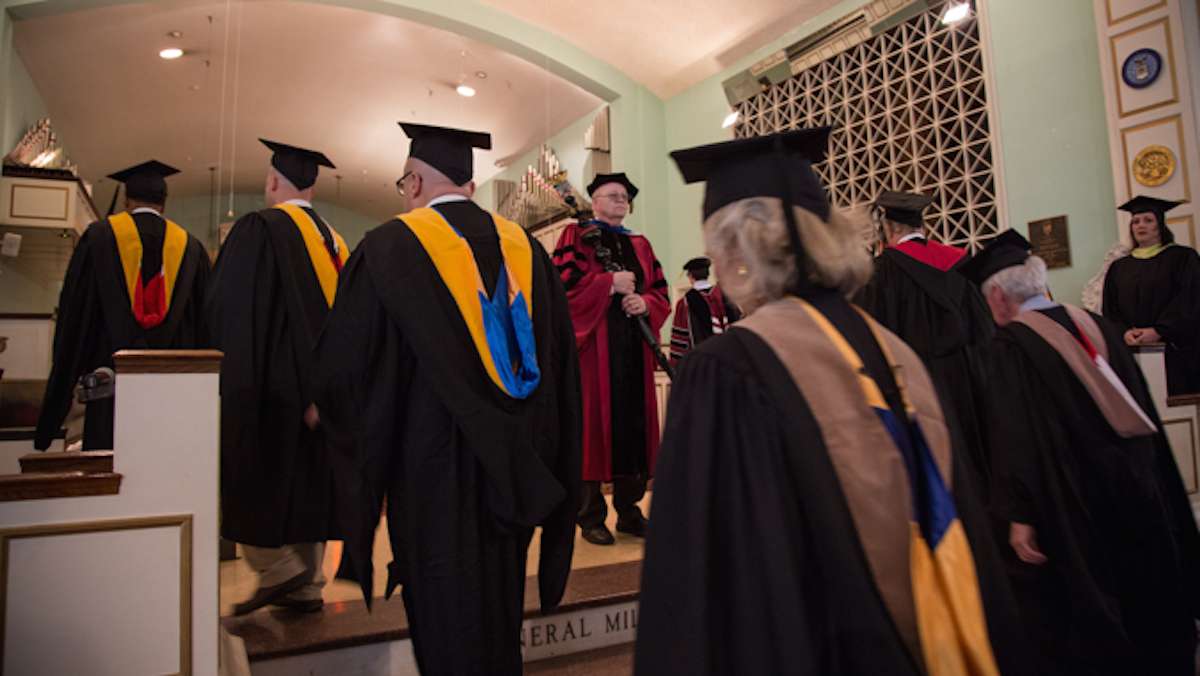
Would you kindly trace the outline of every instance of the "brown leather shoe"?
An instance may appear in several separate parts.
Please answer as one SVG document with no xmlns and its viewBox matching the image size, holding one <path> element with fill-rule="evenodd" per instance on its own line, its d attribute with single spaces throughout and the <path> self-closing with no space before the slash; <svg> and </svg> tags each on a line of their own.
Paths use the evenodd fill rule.
<svg viewBox="0 0 1200 676">
<path fill-rule="evenodd" d="M 605 525 L 600 525 L 582 530 L 582 536 L 588 542 L 595 545 L 612 545 L 616 542 L 613 535 Z"/>
<path fill-rule="evenodd" d="M 260 587 L 250 599 L 234 606 L 232 613 L 236 616 L 244 615 L 269 604 L 275 603 L 283 599 L 289 594 L 304 586 L 306 579 L 310 574 L 306 571 L 299 574 L 277 585 L 270 587 Z"/>
</svg>

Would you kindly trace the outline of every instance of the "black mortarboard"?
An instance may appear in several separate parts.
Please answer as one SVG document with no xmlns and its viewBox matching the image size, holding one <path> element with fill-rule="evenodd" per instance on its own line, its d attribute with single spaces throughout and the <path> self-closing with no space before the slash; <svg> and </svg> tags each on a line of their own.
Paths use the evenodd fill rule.
<svg viewBox="0 0 1200 676">
<path fill-rule="evenodd" d="M 1165 200 L 1157 198 L 1139 195 L 1119 206 L 1118 209 L 1133 214 L 1151 212 L 1163 214 L 1184 203 L 1183 201 Z"/>
<path fill-rule="evenodd" d="M 723 142 L 676 151 L 671 153 L 686 183 L 706 181 L 703 215 L 706 219 L 722 207 L 739 200 L 752 197 L 772 197 L 784 199 L 819 216 L 823 220 L 829 219 L 830 207 L 825 191 L 812 167 L 814 163 L 822 161 L 825 157 L 830 127 L 789 131 L 766 136 Z"/>
<path fill-rule="evenodd" d="M 164 204 L 167 196 L 166 177 L 179 173 L 179 170 L 155 160 L 151 160 L 111 174 L 108 177 L 125 185 L 126 198 L 156 204 Z"/>
<path fill-rule="evenodd" d="M 689 260 L 684 264 L 683 269 L 688 272 L 705 271 L 709 270 L 711 266 L 711 260 L 706 257 L 698 257 Z"/>
<path fill-rule="evenodd" d="M 933 197 L 915 193 L 887 191 L 881 194 L 875 202 L 876 206 L 882 208 L 886 219 L 912 227 L 919 228 L 924 225 L 923 212 L 933 201 Z"/>
<path fill-rule="evenodd" d="M 603 173 L 597 174 L 593 180 L 587 187 L 589 198 L 602 186 L 611 183 L 616 183 L 624 186 L 631 202 L 637 195 L 639 190 L 628 178 L 624 172 L 616 173 Z"/>
<path fill-rule="evenodd" d="M 798 292 L 808 284 L 803 246 L 797 228 L 793 207 L 801 207 L 827 222 L 831 211 L 829 200 L 819 178 L 813 169 L 813 164 L 825 158 L 831 127 L 807 128 L 757 137 L 723 142 L 674 151 L 670 155 L 677 165 L 686 183 L 706 181 L 703 214 L 705 220 L 722 207 L 740 200 L 755 197 L 772 197 L 781 199 L 789 244 L 793 251 L 797 270 Z"/>
<path fill-rule="evenodd" d="M 981 250 L 955 268 L 966 278 L 978 286 L 982 286 L 984 282 L 994 274 L 1006 268 L 1023 264 L 1030 256 L 1031 246 L 1028 240 L 1015 230 L 1009 229 L 994 238 Z"/>
<path fill-rule="evenodd" d="M 405 122 L 398 123 L 411 141 L 408 157 L 423 161 L 444 174 L 457 185 L 461 186 L 471 181 L 473 174 L 473 147 L 489 151 L 492 147 L 491 135 L 487 133 L 462 130 Z"/>
<path fill-rule="evenodd" d="M 293 146 L 260 138 L 260 142 L 274 152 L 270 164 L 292 183 L 299 190 L 304 190 L 314 185 L 319 171 L 319 166 L 324 166 L 332 169 L 336 168 L 329 158 L 320 152 Z"/>
</svg>

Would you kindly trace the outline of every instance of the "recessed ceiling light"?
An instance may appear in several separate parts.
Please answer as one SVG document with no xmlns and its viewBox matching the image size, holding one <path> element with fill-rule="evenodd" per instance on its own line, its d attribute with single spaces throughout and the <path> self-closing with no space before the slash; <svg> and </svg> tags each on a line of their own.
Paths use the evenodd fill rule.
<svg viewBox="0 0 1200 676">
<path fill-rule="evenodd" d="M 163 59 L 170 60 L 180 58 L 184 53 L 183 49 L 172 47 L 164 49 L 159 52 L 159 56 Z"/>
<path fill-rule="evenodd" d="M 201 86 L 197 84 L 194 84 L 190 86 L 190 90 L 193 91 L 199 91 L 201 88 Z"/>
<path fill-rule="evenodd" d="M 456 87 L 457 92 L 460 96 L 467 97 L 473 97 L 476 93 L 475 89 L 465 84 L 461 84 Z"/>
<path fill-rule="evenodd" d="M 488 75 L 485 71 L 480 70 L 475 72 L 475 74 L 477 78 L 482 79 L 487 79 Z"/>
<path fill-rule="evenodd" d="M 967 18 L 970 13 L 970 4 L 967 2 L 957 2 L 949 6 L 941 18 L 942 23 L 946 25 L 957 23 Z"/>
<path fill-rule="evenodd" d="M 182 37 L 182 32 L 177 30 L 172 30 L 167 33 L 168 37 L 177 39 Z"/>
</svg>

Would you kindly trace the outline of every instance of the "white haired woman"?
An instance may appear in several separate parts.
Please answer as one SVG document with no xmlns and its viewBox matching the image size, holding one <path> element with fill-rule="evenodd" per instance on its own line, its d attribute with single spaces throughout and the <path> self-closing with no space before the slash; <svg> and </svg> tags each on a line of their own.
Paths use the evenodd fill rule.
<svg viewBox="0 0 1200 676">
<path fill-rule="evenodd" d="M 723 286 L 749 317 L 725 333 L 706 341 L 683 360 L 672 396 L 658 469 L 641 593 L 636 668 L 638 674 L 965 674 L 1026 673 L 1017 616 L 984 515 L 961 476 L 960 449 L 954 449 L 926 368 L 909 348 L 845 300 L 870 275 L 871 265 L 855 225 L 833 211 L 811 165 L 824 157 L 828 128 L 725 143 L 672 153 L 687 182 L 706 180 L 704 239 Z"/>
<path fill-rule="evenodd" d="M 961 267 L 963 274 L 980 286 L 999 328 L 990 350 L 993 363 L 989 379 L 992 409 L 983 427 L 989 431 L 988 455 L 991 460 L 990 511 L 1008 526 L 1010 579 L 1033 646 L 1041 659 L 1039 674 L 1145 675 L 1194 675 L 1195 633 L 1192 619 L 1200 608 L 1195 572 L 1200 568 L 1199 539 L 1185 490 L 1142 375 L 1124 344 L 1121 329 L 1103 318 L 1046 297 L 1046 263 L 1029 253 L 1029 242 L 1010 229 Z"/>
</svg>

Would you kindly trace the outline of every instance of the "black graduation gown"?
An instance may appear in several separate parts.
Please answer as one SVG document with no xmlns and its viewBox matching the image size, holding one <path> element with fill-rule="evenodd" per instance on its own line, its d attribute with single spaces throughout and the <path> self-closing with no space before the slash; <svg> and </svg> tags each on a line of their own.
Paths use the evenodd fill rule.
<svg viewBox="0 0 1200 676">
<path fill-rule="evenodd" d="M 82 235 L 70 259 L 59 300 L 52 364 L 37 427 L 35 446 L 40 451 L 48 448 L 72 406 L 76 384 L 81 376 L 101 367 L 113 367 L 113 353 L 123 349 L 192 349 L 208 347 L 202 311 L 209 274 L 209 260 L 203 245 L 189 233 L 167 316 L 161 324 L 148 330 L 139 325 L 134 315 L 113 230 L 107 219 L 92 223 Z M 84 450 L 113 449 L 113 398 L 88 403 L 83 442 Z M 166 222 L 156 215 L 143 212 L 132 215 L 144 248 L 144 273 L 156 273 L 161 265 Z"/>
<path fill-rule="evenodd" d="M 1169 395 L 1200 394 L 1200 256 L 1190 247 L 1172 245 L 1151 259 L 1139 259 L 1128 256 L 1114 262 L 1108 271 L 1105 280 L 1102 311 L 1105 317 L 1114 322 L 1124 331 L 1133 328 L 1155 328 L 1167 344 L 1165 356 Z"/>
<path fill-rule="evenodd" d="M 638 675 L 783 674 L 821 676 L 922 673 L 902 639 L 876 587 L 852 517 L 813 413 L 783 364 L 760 336 L 736 326 L 689 352 L 674 381 L 661 455 L 656 471 L 654 502 L 644 564 L 635 663 Z M 1027 674 L 1024 640 L 984 510 L 967 481 L 954 491 L 958 515 L 970 542 L 993 650 L 1002 674 Z M 960 449 L 954 448 L 955 474 L 961 473 Z"/>
<path fill-rule="evenodd" d="M 264 547 L 337 539 L 331 514 L 332 487 L 323 433 L 310 431 L 303 421 L 304 410 L 313 400 L 314 347 L 329 310 L 301 234 L 287 214 L 274 208 L 244 215 L 234 225 L 215 265 L 207 310 L 214 344 L 225 353 L 221 377 L 221 534 L 229 540 Z"/>
<path fill-rule="evenodd" d="M 1043 674 L 1193 674 L 1197 601 L 1196 571 L 1200 570 L 1196 527 L 1181 479 L 1163 433 L 1128 440 L 1117 436 L 1063 358 L 1029 327 L 1015 323 L 999 329 L 991 351 L 992 413 L 988 426 L 993 481 L 991 509 L 1001 520 L 1033 525 L 1048 562 L 1040 567 L 1021 563 L 1009 547 L 1004 548 L 1013 585 L 1032 639 L 1044 657 Z M 1162 428 L 1143 378 L 1117 327 L 1097 317 L 1105 336 L 1111 366 L 1144 411 Z M 1044 312 L 1064 326 L 1071 326 L 1063 309 Z"/>
<path fill-rule="evenodd" d="M 995 331 L 994 322 L 984 299 L 976 288 L 957 272 L 939 270 L 890 247 L 876 259 L 874 276 L 855 300 L 860 306 L 912 348 L 924 363 L 944 405 L 948 424 L 968 452 L 969 468 L 981 489 L 987 487 L 984 434 L 981 425 L 984 414 L 987 366 L 985 350 Z"/>
<path fill-rule="evenodd" d="M 519 640 L 524 594 L 526 550 L 536 526 L 542 526 L 538 583 L 543 610 L 555 608 L 565 587 L 573 549 L 581 467 L 581 416 L 577 358 L 566 295 L 549 258 L 534 239 L 532 303 L 541 384 L 529 398 L 519 401 L 505 396 L 489 379 L 455 303 L 418 240 L 405 225 L 395 219 L 370 232 L 347 263 L 335 306 L 319 347 L 318 404 L 323 425 L 333 442 L 338 514 L 344 529 L 347 551 L 368 602 L 373 598 L 371 550 L 384 499 L 393 559 L 388 568 L 387 596 L 400 584 L 422 674 L 520 674 L 522 667 Z M 499 274 L 499 241 L 487 213 L 470 203 L 437 206 L 471 244 L 486 284 Z"/>
</svg>

